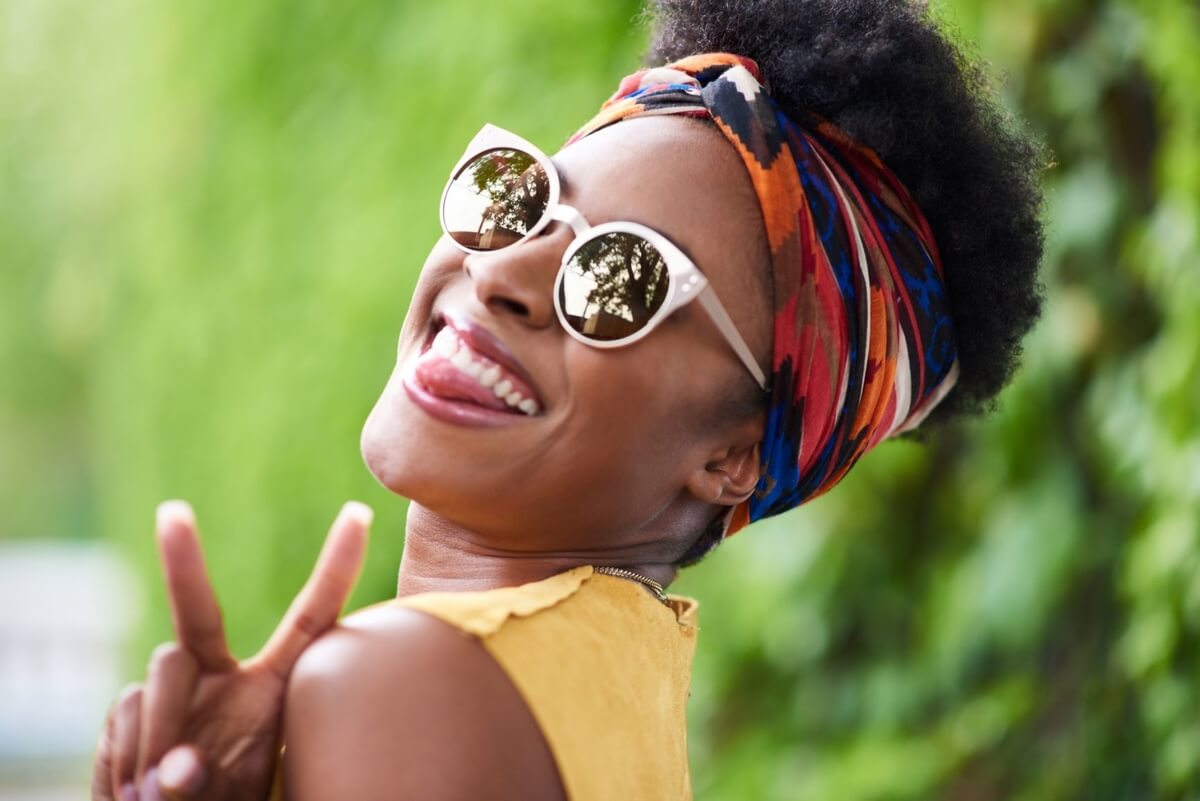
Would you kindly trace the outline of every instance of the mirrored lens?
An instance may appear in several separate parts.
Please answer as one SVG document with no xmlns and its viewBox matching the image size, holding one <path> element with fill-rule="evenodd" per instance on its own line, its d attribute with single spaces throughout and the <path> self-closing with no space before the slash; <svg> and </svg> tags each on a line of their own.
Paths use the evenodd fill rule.
<svg viewBox="0 0 1200 801">
<path fill-rule="evenodd" d="M 660 252 L 645 238 L 626 232 L 610 232 L 584 243 L 563 268 L 557 301 L 569 323 L 577 332 L 597 341 L 617 340 L 630 336 L 643 328 L 665 302 L 669 281 L 668 269 Z"/>
<path fill-rule="evenodd" d="M 516 243 L 535 226 L 548 208 L 550 183 L 545 171 L 532 155 L 516 149 L 494 149 L 480 154 L 465 165 L 452 180 L 442 208 L 443 222 L 450 235 L 461 245 L 476 250 L 494 250 Z"/>
</svg>

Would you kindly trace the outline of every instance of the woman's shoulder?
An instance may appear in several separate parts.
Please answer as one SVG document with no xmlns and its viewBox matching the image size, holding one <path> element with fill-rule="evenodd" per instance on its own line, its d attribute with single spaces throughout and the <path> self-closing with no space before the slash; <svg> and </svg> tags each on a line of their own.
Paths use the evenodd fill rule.
<svg viewBox="0 0 1200 801">
<path fill-rule="evenodd" d="M 423 611 L 389 601 L 355 613 L 321 637 L 301 656 L 289 683 L 284 722 L 285 730 L 284 784 L 290 801 L 312 798 L 398 797 L 449 798 L 477 797 L 562 799 L 563 795 L 553 758 L 537 725 L 515 687 L 477 639 Z"/>
<path fill-rule="evenodd" d="M 477 591 L 436 591 L 404 596 L 373 604 L 344 617 L 339 624 L 318 637 L 300 658 L 292 677 L 293 684 L 357 681 L 369 686 L 376 678 L 392 682 L 402 673 L 406 675 L 436 667 L 438 680 L 479 686 L 493 666 L 487 650 L 479 645 L 479 638 L 497 632 L 509 617 L 526 617 L 553 606 L 573 594 L 592 570 L 588 565 L 521 585 Z"/>
</svg>

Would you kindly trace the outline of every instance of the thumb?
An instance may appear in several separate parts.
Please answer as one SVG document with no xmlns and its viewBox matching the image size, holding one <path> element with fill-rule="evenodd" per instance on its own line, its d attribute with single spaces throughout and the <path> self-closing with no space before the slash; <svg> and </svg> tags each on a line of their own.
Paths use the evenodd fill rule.
<svg viewBox="0 0 1200 801">
<path fill-rule="evenodd" d="M 197 748 L 191 745 L 180 745 L 172 749 L 162 758 L 157 767 L 147 772 L 145 784 L 141 797 L 142 801 L 195 801 L 202 798 L 215 797 L 201 754 Z"/>
</svg>

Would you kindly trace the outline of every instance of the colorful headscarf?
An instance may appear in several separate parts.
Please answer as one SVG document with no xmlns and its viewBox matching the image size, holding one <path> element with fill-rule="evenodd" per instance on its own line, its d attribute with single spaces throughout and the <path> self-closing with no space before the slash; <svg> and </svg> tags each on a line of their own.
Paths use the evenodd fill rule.
<svg viewBox="0 0 1200 801">
<path fill-rule="evenodd" d="M 815 114 L 799 125 L 777 107 L 755 61 L 730 53 L 705 53 L 627 75 L 595 116 L 567 140 L 567 145 L 611 123 L 637 116 L 671 114 L 712 118 L 743 159 L 761 206 L 771 258 L 773 286 L 773 338 L 768 415 L 761 449 L 762 473 L 754 495 L 725 516 L 725 537 L 751 522 L 789 510 L 831 489 L 865 452 L 885 438 L 915 428 L 952 388 L 958 376 L 957 352 L 939 253 L 927 222 L 910 194 L 876 154 Z"/>
</svg>

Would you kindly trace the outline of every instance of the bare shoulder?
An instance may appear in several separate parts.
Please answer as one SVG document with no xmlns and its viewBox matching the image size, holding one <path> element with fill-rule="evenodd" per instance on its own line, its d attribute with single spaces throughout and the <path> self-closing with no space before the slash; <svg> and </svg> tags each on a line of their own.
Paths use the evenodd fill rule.
<svg viewBox="0 0 1200 801">
<path fill-rule="evenodd" d="M 355 614 L 317 640 L 299 659 L 289 683 L 284 718 L 284 784 L 287 801 L 338 798 L 347 801 L 405 798 L 451 801 L 482 798 L 562 801 L 565 797 L 551 753 L 524 700 L 480 641 L 427 614 L 400 606 L 376 606 Z"/>
</svg>

